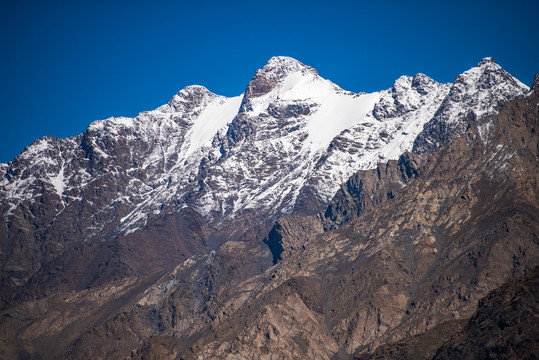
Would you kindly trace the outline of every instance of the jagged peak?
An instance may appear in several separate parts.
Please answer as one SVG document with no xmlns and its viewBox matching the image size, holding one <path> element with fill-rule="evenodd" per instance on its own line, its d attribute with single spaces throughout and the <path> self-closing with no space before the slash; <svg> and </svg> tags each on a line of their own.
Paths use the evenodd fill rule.
<svg viewBox="0 0 539 360">
<path fill-rule="evenodd" d="M 205 87 L 201 85 L 189 85 L 184 88 L 178 92 L 175 96 L 178 96 L 182 98 L 188 98 L 192 96 L 209 95 L 215 95 Z"/>
<path fill-rule="evenodd" d="M 279 64 L 284 62 L 293 63 L 302 63 L 292 57 L 284 56 L 273 56 L 268 60 L 267 65 Z"/>
<path fill-rule="evenodd" d="M 498 71 L 501 73 L 505 73 L 501 66 L 495 62 L 492 58 L 488 57 L 481 60 L 477 65 L 462 73 L 458 75 L 456 79 L 455 78 L 455 83 L 464 82 L 468 83 L 477 81 L 485 72 L 489 72 Z"/>
<path fill-rule="evenodd" d="M 219 96 L 209 91 L 206 87 L 199 85 L 191 85 L 184 88 L 174 95 L 168 103 L 169 106 L 175 110 L 178 111 L 182 110 L 187 107 L 191 108 L 191 107 L 200 105 L 205 100 Z"/>
<path fill-rule="evenodd" d="M 412 78 L 412 84 L 414 87 L 414 84 L 424 84 L 422 83 L 432 84 L 437 83 L 437 81 L 422 73 L 416 73 Z"/>
<path fill-rule="evenodd" d="M 316 70 L 309 66 L 304 64 L 301 62 L 293 58 L 285 56 L 274 56 L 268 60 L 267 64 L 261 70 L 270 71 L 274 71 L 287 72 L 301 70 L 306 69 L 304 70 L 309 70 L 313 71 L 317 74 Z"/>
<path fill-rule="evenodd" d="M 437 84 L 438 82 L 424 74 L 418 73 L 412 77 L 407 75 L 403 75 L 396 79 L 393 84 L 393 87 L 403 87 L 408 88 L 412 87 L 415 88 L 422 85 L 428 85 Z"/>
<path fill-rule="evenodd" d="M 310 66 L 304 64 L 297 60 L 290 57 L 282 56 L 275 56 L 270 59 L 264 67 L 258 70 L 248 84 L 245 93 L 246 98 L 254 97 L 266 94 L 272 90 L 284 79 L 289 75 L 293 73 L 300 72 L 304 75 L 309 75 L 318 77 L 318 72 Z"/>
<path fill-rule="evenodd" d="M 406 75 L 402 75 L 394 81 L 394 85 L 397 84 L 410 84 L 412 78 L 410 76 Z"/>
<path fill-rule="evenodd" d="M 484 57 L 477 65 L 477 67 L 480 67 L 489 64 L 497 64 L 497 62 L 491 57 Z"/>
<path fill-rule="evenodd" d="M 402 75 L 394 81 L 392 88 L 393 93 L 394 92 L 402 88 L 410 88 L 412 83 L 412 79 L 411 77 L 406 75 Z"/>
<path fill-rule="evenodd" d="M 457 76 L 454 83 L 454 86 L 459 86 L 463 84 L 467 84 L 484 89 L 493 86 L 497 87 L 504 86 L 511 88 L 518 92 L 527 92 L 530 88 L 515 78 L 506 71 L 491 57 L 484 57 L 477 65 Z"/>
<path fill-rule="evenodd" d="M 405 75 L 401 76 L 394 81 L 392 88 L 392 93 L 404 91 L 414 90 L 423 95 L 428 93 L 437 85 L 439 85 L 439 83 L 427 76 L 421 73 L 418 73 L 412 77 Z"/>
<path fill-rule="evenodd" d="M 420 73 L 413 76 L 411 85 L 413 89 L 415 89 L 419 94 L 425 95 L 429 93 L 441 85 L 441 84 L 424 74 Z"/>
</svg>

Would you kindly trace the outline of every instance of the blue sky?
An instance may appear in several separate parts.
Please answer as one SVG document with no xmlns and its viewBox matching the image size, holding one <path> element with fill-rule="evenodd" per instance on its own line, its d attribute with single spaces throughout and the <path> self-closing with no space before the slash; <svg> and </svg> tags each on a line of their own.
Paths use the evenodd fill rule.
<svg viewBox="0 0 539 360">
<path fill-rule="evenodd" d="M 491 56 L 510 73 L 529 86 L 539 68 L 539 32 L 536 21 L 539 8 L 538 1 L 414 2 L 392 1 L 365 2 L 359 1 L 173 1 L 169 0 L 139 1 L 52 1 L 4 1 L 0 7 L 0 107 L 0 162 L 8 162 L 34 140 L 46 135 L 64 137 L 82 133 L 91 121 L 114 116 L 134 116 L 141 111 L 153 109 L 165 103 L 178 91 L 187 85 L 200 84 L 218 94 L 232 96 L 241 94 L 254 72 L 275 55 L 291 56 L 317 69 L 321 75 L 348 90 L 369 92 L 389 88 L 397 77 L 421 72 L 441 82 L 452 82 L 457 75 L 475 65 L 484 57 Z"/>
</svg>

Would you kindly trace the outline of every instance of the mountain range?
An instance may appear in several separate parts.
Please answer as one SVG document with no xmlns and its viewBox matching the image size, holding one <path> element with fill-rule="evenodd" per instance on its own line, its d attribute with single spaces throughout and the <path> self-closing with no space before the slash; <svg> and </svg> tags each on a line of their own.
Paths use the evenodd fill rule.
<svg viewBox="0 0 539 360">
<path fill-rule="evenodd" d="M 348 92 L 320 76 L 315 69 L 289 57 L 274 57 L 250 79 L 243 94 L 228 99 L 200 86 L 185 87 L 166 104 L 132 118 L 111 118 L 91 123 L 84 133 L 64 139 L 45 137 L 35 141 L 9 163 L 0 165 L 0 241 L 2 245 L 0 351 L 3 358 L 100 358 L 243 359 L 247 358 L 348 359 L 363 356 L 399 357 L 392 345 L 414 350 L 414 336 L 437 338 L 422 358 L 450 356 L 473 348 L 458 331 L 476 331 L 464 324 L 475 312 L 481 300 L 503 285 L 513 290 L 523 274 L 532 274 L 539 260 L 538 237 L 539 229 L 538 166 L 539 78 L 531 89 L 510 75 L 490 57 L 456 77 L 453 83 L 441 84 L 423 74 L 399 77 L 390 89 L 368 94 Z M 534 276 L 523 304 L 537 317 Z M 532 335 L 530 348 L 517 356 L 532 354 L 538 345 Z M 455 336 L 448 343 L 443 331 Z"/>
</svg>

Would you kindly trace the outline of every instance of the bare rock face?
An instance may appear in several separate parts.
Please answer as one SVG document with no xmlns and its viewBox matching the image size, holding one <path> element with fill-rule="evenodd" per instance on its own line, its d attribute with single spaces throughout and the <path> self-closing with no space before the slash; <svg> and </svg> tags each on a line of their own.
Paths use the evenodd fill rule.
<svg viewBox="0 0 539 360">
<path fill-rule="evenodd" d="M 354 358 L 359 360 L 378 359 L 408 359 L 412 358 L 431 359 L 450 359 L 461 358 L 486 359 L 490 358 L 519 359 L 530 359 L 535 358 L 539 346 L 537 341 L 539 333 L 536 318 L 539 286 L 538 282 L 539 276 L 538 266 L 521 276 L 507 282 L 480 300 L 477 309 L 469 320 L 455 320 L 443 323 L 426 332 L 416 336 L 406 338 L 396 343 L 381 346 L 370 354 L 365 353 Z"/>
<path fill-rule="evenodd" d="M 273 226 L 264 241 L 268 246 L 273 255 L 273 263 L 275 264 L 295 251 L 305 247 L 307 242 L 316 235 L 324 232 L 323 226 L 317 217 L 304 217 L 296 216 L 294 217 L 285 217 L 278 220 Z"/>
<path fill-rule="evenodd" d="M 388 200 L 394 198 L 398 192 L 404 188 L 408 182 L 410 182 L 421 174 L 420 159 L 415 154 L 406 153 L 400 157 L 398 161 L 390 161 L 385 164 L 379 164 L 376 169 L 369 171 L 358 172 L 343 184 L 330 203 L 321 217 L 326 230 L 335 229 L 348 222 L 360 216 L 365 210 L 376 207 Z"/>
<path fill-rule="evenodd" d="M 493 291 L 480 301 L 477 310 L 471 318 L 462 332 L 453 337 L 439 349 L 434 357 L 436 359 L 473 358 L 507 358 L 530 359 L 535 357 L 539 348 L 538 340 L 539 332 L 536 319 L 539 295 L 539 272 L 537 266 L 525 275 L 515 280 L 508 282 L 498 289 Z"/>
<path fill-rule="evenodd" d="M 358 172 L 343 184 L 324 211 L 316 215 L 308 216 L 296 216 L 280 218 L 272 227 L 264 241 L 268 246 L 273 255 L 274 263 L 288 256 L 300 248 L 304 248 L 311 239 L 325 231 L 336 229 L 361 215 L 366 210 L 376 207 L 393 198 L 403 189 L 408 182 L 419 176 L 421 171 L 419 163 L 420 159 L 414 154 L 406 153 L 396 161 L 392 160 L 384 164 L 379 164 L 375 170 Z"/>
</svg>

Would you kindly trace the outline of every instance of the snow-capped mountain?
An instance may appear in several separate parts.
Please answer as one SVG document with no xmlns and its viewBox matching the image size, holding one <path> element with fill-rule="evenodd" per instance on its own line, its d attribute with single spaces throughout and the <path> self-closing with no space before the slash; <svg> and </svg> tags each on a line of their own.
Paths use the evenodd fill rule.
<svg viewBox="0 0 539 360">
<path fill-rule="evenodd" d="M 189 86 L 177 93 L 167 104 L 132 118 L 112 118 L 91 123 L 83 134 L 63 139 L 45 137 L 34 142 L 8 164 L 0 164 L 0 254 L 2 258 L 0 277 L 0 358 L 86 359 L 101 358 L 269 359 L 273 357 L 307 359 L 360 358 L 379 346 L 402 340 L 410 346 L 405 359 L 424 343 L 408 336 L 433 331 L 423 357 L 430 358 L 453 335 L 490 291 L 539 264 L 538 168 L 539 74 L 530 90 L 489 58 L 457 77 L 453 84 L 441 84 L 423 74 L 399 77 L 391 88 L 370 94 L 348 92 L 320 76 L 314 69 L 288 57 L 274 57 L 252 77 L 243 94 L 230 98 L 217 95 L 201 86 Z M 495 328 L 485 338 L 496 354 L 508 344 Z M 533 330 L 522 330 L 522 320 L 502 328 L 535 340 Z M 521 314 L 530 314 L 533 294 L 526 289 Z M 509 342 L 527 352 L 518 339 Z"/>
<path fill-rule="evenodd" d="M 107 239 L 136 232 L 164 213 L 189 208 L 199 213 L 214 230 L 243 216 L 254 213 L 269 223 L 281 216 L 296 213 L 312 214 L 318 212 L 326 205 L 342 183 L 359 170 L 372 169 L 381 161 L 396 159 L 405 151 L 428 152 L 456 137 L 463 125 L 463 115 L 478 117 L 496 113 L 504 102 L 526 93 L 529 89 L 506 72 L 489 57 L 475 67 L 458 76 L 454 84 L 440 84 L 423 74 L 399 77 L 391 89 L 368 94 L 348 92 L 322 77 L 312 68 L 288 57 L 274 57 L 253 76 L 243 94 L 230 98 L 214 94 L 202 86 L 189 86 L 179 92 L 165 105 L 132 118 L 122 117 L 93 122 L 83 134 L 64 139 L 48 137 L 37 140 L 11 162 L 2 166 L 3 177 L 0 183 L 1 216 L 4 224 L 1 237 L 3 241 L 13 238 L 15 229 L 23 228 L 36 240 L 35 252 L 40 252 L 39 239 L 57 235 L 66 243 L 80 240 Z M 30 269 L 21 269 L 15 264 L 5 267 L 19 283 L 38 269 L 41 257 L 50 258 L 64 249 L 60 244 L 44 251 L 49 255 L 29 255 L 37 261 Z M 28 228 L 18 224 L 25 221 L 32 225 Z"/>
</svg>

